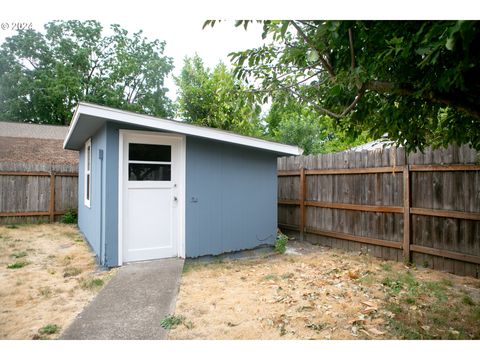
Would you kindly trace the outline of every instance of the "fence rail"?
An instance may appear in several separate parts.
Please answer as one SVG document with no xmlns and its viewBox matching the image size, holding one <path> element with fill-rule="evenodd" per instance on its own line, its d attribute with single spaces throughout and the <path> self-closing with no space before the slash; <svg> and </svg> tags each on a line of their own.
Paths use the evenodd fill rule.
<svg viewBox="0 0 480 360">
<path fill-rule="evenodd" d="M 469 147 L 450 147 L 446 149 L 417 153 L 406 156 L 402 148 L 381 149 L 383 150 L 281 158 L 278 163 L 278 184 L 279 228 L 297 231 L 302 238 L 330 246 L 353 250 L 366 250 L 376 256 L 392 260 L 414 262 L 463 275 L 480 276 L 480 166 L 476 163 L 478 154 Z"/>
<path fill-rule="evenodd" d="M 36 164 L 8 164 L 2 163 L 0 167 L 0 223 L 6 223 L 43 220 L 47 218 L 52 223 L 57 216 L 64 215 L 68 209 L 77 209 L 78 174 L 76 170 L 76 166 L 66 165 L 61 166 Z"/>
</svg>

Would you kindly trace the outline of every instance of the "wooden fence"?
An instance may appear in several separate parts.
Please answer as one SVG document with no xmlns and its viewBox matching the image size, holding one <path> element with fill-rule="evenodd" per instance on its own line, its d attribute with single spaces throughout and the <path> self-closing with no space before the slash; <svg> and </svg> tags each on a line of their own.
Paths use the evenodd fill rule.
<svg viewBox="0 0 480 360">
<path fill-rule="evenodd" d="M 60 165 L 17 163 L 0 163 L 0 223 L 10 223 L 48 221 L 52 222 L 68 210 L 77 208 L 78 176 L 78 170 L 76 165 Z"/>
<path fill-rule="evenodd" d="M 278 160 L 278 222 L 281 229 L 294 232 L 309 241 L 333 247 L 366 252 L 385 259 L 410 262 L 463 275 L 480 276 L 480 175 L 479 156 L 477 152 L 465 146 L 459 147 L 452 146 L 447 149 L 414 153 L 406 156 L 403 148 L 390 148 L 373 151 L 349 152 L 312 156 L 285 157 Z"/>
</svg>

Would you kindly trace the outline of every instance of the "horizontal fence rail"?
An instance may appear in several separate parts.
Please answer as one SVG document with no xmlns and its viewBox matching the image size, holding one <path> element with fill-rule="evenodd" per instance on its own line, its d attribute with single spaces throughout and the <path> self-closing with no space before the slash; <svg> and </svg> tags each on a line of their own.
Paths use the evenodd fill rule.
<svg viewBox="0 0 480 360">
<path fill-rule="evenodd" d="M 281 158 L 278 163 L 279 209 L 279 227 L 286 230 L 297 231 L 302 239 L 313 239 L 318 242 L 336 247 L 359 250 L 365 247 L 376 256 L 388 259 L 416 263 L 464 275 L 479 277 L 480 251 L 480 166 L 474 162 L 478 161 L 478 154 L 468 147 L 450 147 L 442 150 L 431 150 L 406 156 L 403 149 L 399 148 L 322 155 Z M 453 163 L 462 159 L 465 163 Z"/>
</svg>

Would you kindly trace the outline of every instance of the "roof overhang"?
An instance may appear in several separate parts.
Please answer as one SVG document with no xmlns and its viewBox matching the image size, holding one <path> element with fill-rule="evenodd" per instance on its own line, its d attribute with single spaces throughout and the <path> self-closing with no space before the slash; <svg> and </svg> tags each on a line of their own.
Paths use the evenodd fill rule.
<svg viewBox="0 0 480 360">
<path fill-rule="evenodd" d="M 298 147 L 241 135 L 222 130 L 189 124 L 178 121 L 159 118 L 117 109 L 107 107 L 89 103 L 78 103 L 67 135 L 65 139 L 63 147 L 70 150 L 79 150 L 84 144 L 87 139 L 94 134 L 108 121 L 126 125 L 143 127 L 150 130 L 163 131 L 177 133 L 209 139 L 261 149 L 274 152 L 283 155 L 301 155 L 304 150 Z"/>
</svg>

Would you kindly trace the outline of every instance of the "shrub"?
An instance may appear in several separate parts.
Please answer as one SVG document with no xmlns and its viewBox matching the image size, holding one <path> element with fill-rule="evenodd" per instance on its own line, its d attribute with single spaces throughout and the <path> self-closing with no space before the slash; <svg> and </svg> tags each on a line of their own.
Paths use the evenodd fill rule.
<svg viewBox="0 0 480 360">
<path fill-rule="evenodd" d="M 288 238 L 285 234 L 279 233 L 275 242 L 275 251 L 277 251 L 279 253 L 285 253 L 286 249 L 287 241 L 288 243 Z"/>
<path fill-rule="evenodd" d="M 78 216 L 77 211 L 76 209 L 68 209 L 66 213 L 64 214 L 63 219 L 63 223 L 70 224 L 76 224 Z"/>
</svg>

